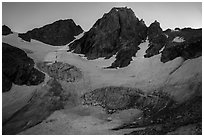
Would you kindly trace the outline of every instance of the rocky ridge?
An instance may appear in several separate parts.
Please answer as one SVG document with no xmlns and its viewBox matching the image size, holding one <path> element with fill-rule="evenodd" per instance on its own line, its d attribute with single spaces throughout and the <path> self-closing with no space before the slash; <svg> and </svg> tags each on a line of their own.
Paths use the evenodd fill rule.
<svg viewBox="0 0 204 137">
<path fill-rule="evenodd" d="M 55 46 L 60 46 L 68 44 L 70 42 L 76 38 L 73 36 L 76 36 L 83 32 L 82 28 L 78 25 L 76 25 L 72 19 L 68 19 L 66 20 L 60 20 L 55 22 L 51 24 L 46 25 L 40 28 L 36 28 L 32 30 L 25 33 L 21 33 L 20 32 L 19 37 L 26 41 L 30 42 L 32 38 L 33 39 L 34 39 L 42 42 L 48 44 Z"/>
<path fill-rule="evenodd" d="M 176 28 L 176 30 L 169 30 L 163 31 L 158 21 L 153 22 L 149 27 L 146 26 L 143 20 L 139 20 L 131 9 L 126 7 L 124 8 L 114 8 L 109 12 L 103 15 L 103 17 L 96 21 L 92 28 L 87 32 L 85 34 L 81 39 L 77 40 L 70 44 L 70 50 L 74 52 L 74 53 L 83 54 L 89 59 L 96 59 L 100 57 L 104 57 L 107 59 L 116 54 L 116 59 L 109 68 L 120 68 L 125 67 L 129 65 L 133 57 L 137 56 L 137 52 L 140 48 L 138 46 L 139 44 L 148 38 L 149 42 L 148 48 L 144 57 L 149 58 L 153 56 L 161 53 L 161 62 L 165 63 L 178 57 L 182 57 L 186 60 L 187 59 L 195 58 L 201 56 L 202 46 L 202 29 L 196 29 L 186 28 L 182 29 Z M 175 42 L 173 39 L 178 38 L 185 39 L 181 42 Z"/>
<path fill-rule="evenodd" d="M 187 28 L 181 29 L 177 28 L 173 30 L 168 29 L 164 31 L 160 28 L 160 23 L 156 21 L 150 25 L 148 29 L 148 32 L 149 46 L 144 57 L 148 58 L 161 53 L 161 62 L 165 63 L 176 58 L 177 57 L 183 57 L 186 61 L 186 59 L 190 59 L 198 57 L 202 55 L 202 29 L 197 29 Z"/>
</svg>

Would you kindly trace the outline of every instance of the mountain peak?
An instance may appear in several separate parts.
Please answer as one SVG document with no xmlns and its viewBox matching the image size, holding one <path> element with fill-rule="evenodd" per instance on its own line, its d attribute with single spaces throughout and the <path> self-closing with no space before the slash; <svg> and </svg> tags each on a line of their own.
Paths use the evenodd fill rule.
<svg viewBox="0 0 204 137">
<path fill-rule="evenodd" d="M 132 12 L 134 15 L 134 13 L 131 8 L 123 7 L 114 7 L 109 11 L 112 12 L 125 12 L 123 11 L 128 12 Z"/>
<path fill-rule="evenodd" d="M 75 42 L 70 45 L 70 49 L 74 50 L 75 53 L 86 54 L 84 55 L 88 57 L 88 59 L 95 59 L 99 57 L 102 57 L 109 58 L 117 53 L 116 60 L 112 65 L 111 67 L 124 67 L 128 65 L 132 59 L 132 56 L 134 56 L 138 49 L 138 45 L 144 40 L 146 39 L 146 34 L 147 28 L 143 21 L 144 20 L 139 20 L 131 9 L 126 7 L 122 7 L 118 8 L 114 7 L 109 12 L 104 14 L 102 18 L 98 19 L 91 29 L 80 39 L 75 41 Z M 128 53 L 130 54 L 125 54 Z"/>
<path fill-rule="evenodd" d="M 149 38 L 151 38 L 162 33 L 163 31 L 161 27 L 160 28 L 160 24 L 156 19 L 153 23 L 152 22 L 148 28 L 148 34 Z"/>
</svg>

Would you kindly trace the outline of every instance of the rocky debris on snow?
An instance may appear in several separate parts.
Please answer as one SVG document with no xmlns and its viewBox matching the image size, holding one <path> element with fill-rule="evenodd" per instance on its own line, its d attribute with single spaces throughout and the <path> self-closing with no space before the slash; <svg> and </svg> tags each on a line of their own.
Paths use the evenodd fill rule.
<svg viewBox="0 0 204 137">
<path fill-rule="evenodd" d="M 30 58 L 27 55 L 24 51 L 18 48 L 17 48 L 5 43 L 2 43 L 2 72 L 3 90 L 1 91 L 5 92 L 10 90 L 12 85 L 12 83 L 19 85 L 37 85 L 43 82 L 45 77 L 45 75 L 41 72 L 34 68 L 34 61 Z"/>
<path fill-rule="evenodd" d="M 55 62 L 51 64 L 48 62 L 39 62 L 41 63 L 37 63 L 37 67 L 44 72 L 46 72 L 49 76 L 59 80 L 62 80 L 68 82 L 74 82 L 80 80 L 82 78 L 82 74 L 80 70 L 74 66 L 70 65 L 66 63 L 59 62 Z"/>
<path fill-rule="evenodd" d="M 129 123 L 126 123 L 118 127 L 111 129 L 114 130 L 118 130 L 132 128 L 137 128 L 139 129 L 128 134 L 149 134 L 153 135 L 158 134 L 170 134 L 184 126 L 192 125 L 195 126 L 193 134 L 202 134 L 202 123 L 201 125 L 202 119 L 202 95 L 200 89 L 202 88 L 198 88 L 196 92 L 187 100 L 181 103 L 175 101 L 170 95 L 165 92 L 161 91 L 155 91 L 151 93 L 146 93 L 146 94 L 141 91 L 137 89 L 128 88 L 120 87 L 104 87 L 85 94 L 83 97 L 84 101 L 83 103 L 87 105 L 98 105 L 104 108 L 109 113 L 113 113 L 121 110 L 133 108 L 138 109 L 143 111 L 143 115 L 137 119 Z"/>
<path fill-rule="evenodd" d="M 3 25 L 2 28 L 2 35 L 8 35 L 13 33 L 9 27 L 5 25 Z"/>
<path fill-rule="evenodd" d="M 162 135 L 167 134 L 173 134 L 175 133 L 182 134 L 184 133 L 180 132 L 177 131 L 183 128 L 184 128 L 188 131 L 185 132 L 189 132 L 189 128 L 186 128 L 186 126 L 190 126 L 191 127 L 196 125 L 196 126 L 191 133 L 194 134 L 202 134 L 202 94 L 201 83 L 198 89 L 186 100 L 182 102 L 175 101 L 170 99 L 172 103 L 170 103 L 161 109 L 159 109 L 155 111 L 152 112 L 154 113 L 145 113 L 148 114 L 139 119 L 135 119 L 133 122 L 124 124 L 118 127 L 113 129 L 114 130 L 118 130 L 132 128 L 141 128 L 138 130 L 136 130 L 128 134 L 145 135 L 153 135 L 158 134 Z M 149 110 L 153 110 L 156 108 L 153 108 Z M 168 97 L 170 96 L 165 96 Z"/>
<path fill-rule="evenodd" d="M 202 133 L 202 96 L 198 96 L 196 95 L 194 96 L 193 96 L 187 101 L 181 104 L 178 104 L 171 107 L 163 110 L 158 113 L 151 116 L 147 119 L 144 119 L 142 123 L 131 124 L 127 125 L 119 129 L 128 128 L 138 128 L 145 127 L 145 129 L 132 132 L 128 134 L 141 135 L 159 135 L 170 134 L 168 135 L 177 134 L 190 134 L 201 135 Z M 185 130 L 185 132 L 179 131 L 180 130 Z"/>
<path fill-rule="evenodd" d="M 90 30 L 84 34 L 84 35 L 81 39 L 77 40 L 71 44 L 70 43 L 70 48 L 74 53 L 83 54 L 89 59 L 95 59 L 100 57 L 104 57 L 107 59 L 116 54 L 116 61 L 111 65 L 113 68 L 120 67 L 124 67 L 130 64 L 130 62 L 135 55 L 138 49 L 139 49 L 138 46 L 142 41 L 146 39 L 146 34 L 147 28 L 143 20 L 139 20 L 134 14 L 134 13 L 131 9 L 124 7 L 126 8 L 114 8 L 108 13 L 104 14 L 102 18 L 96 21 L 96 22 Z"/>
<path fill-rule="evenodd" d="M 132 88 L 120 87 L 114 87 L 110 86 L 112 87 L 106 87 L 98 89 L 95 90 L 85 94 L 83 97 L 84 101 L 83 103 L 89 105 L 98 105 L 104 108 L 109 113 L 113 113 L 117 111 L 117 110 L 121 110 L 133 108 L 136 108 L 144 111 L 144 115 L 150 115 L 150 113 L 154 113 L 158 111 L 160 109 L 164 108 L 170 104 L 171 100 L 168 96 L 163 93 L 156 93 L 146 94 L 141 91 L 142 90 Z"/>
<path fill-rule="evenodd" d="M 51 24 L 46 25 L 40 28 L 36 28 L 32 30 L 25 33 L 23 33 L 19 34 L 19 37 L 26 41 L 30 42 L 32 38 L 33 39 L 34 39 L 42 42 L 48 44 L 55 46 L 60 46 L 65 45 L 69 43 L 76 38 L 73 36 L 76 36 L 83 32 L 82 28 L 78 25 L 76 25 L 72 19 L 68 19 L 66 20 L 60 20 L 55 22 Z"/>
</svg>

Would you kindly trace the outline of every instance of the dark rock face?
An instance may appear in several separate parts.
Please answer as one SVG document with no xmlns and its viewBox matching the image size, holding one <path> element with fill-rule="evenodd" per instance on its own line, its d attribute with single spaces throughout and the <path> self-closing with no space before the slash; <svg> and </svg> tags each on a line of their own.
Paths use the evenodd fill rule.
<svg viewBox="0 0 204 137">
<path fill-rule="evenodd" d="M 3 25 L 2 28 L 2 35 L 8 35 L 13 33 L 9 27 L 5 25 Z"/>
<path fill-rule="evenodd" d="M 202 56 L 202 31 L 201 29 L 197 29 L 185 28 L 178 31 L 165 32 L 167 33 L 165 34 L 168 35 L 168 41 L 165 46 L 164 50 L 162 52 L 161 61 L 165 63 L 166 62 L 174 59 L 177 57 L 182 57 L 186 60 L 187 59 L 198 58 L 196 57 Z M 184 41 L 182 42 L 177 42 L 173 41 L 176 37 L 180 37 L 184 39 Z"/>
<path fill-rule="evenodd" d="M 149 45 L 148 44 L 149 48 L 146 51 L 146 55 L 145 53 L 144 57 L 149 57 L 159 54 L 159 52 L 166 43 L 167 39 L 167 38 L 163 33 L 162 28 L 161 30 L 160 23 L 156 21 L 155 22 L 151 24 L 148 28 L 147 35 L 148 33 Z"/>
<path fill-rule="evenodd" d="M 32 38 L 33 39 L 34 39 L 42 42 L 48 44 L 55 46 L 60 46 L 68 44 L 70 42 L 75 39 L 74 36 L 78 35 L 83 32 L 82 28 L 78 25 L 76 25 L 72 19 L 68 19 L 66 20 L 60 20 L 55 22 L 51 24 L 46 25 L 40 28 L 36 28 L 32 30 L 27 32 L 28 33 L 19 34 L 19 37 L 26 41 L 30 42 Z"/>
<path fill-rule="evenodd" d="M 196 39 L 198 40 L 188 41 L 190 42 L 177 43 L 179 44 L 168 43 L 168 45 L 162 52 L 161 61 L 165 63 L 165 62 L 175 59 L 177 57 L 183 57 L 185 60 L 188 59 L 196 58 L 202 56 L 202 37 L 198 38 Z"/>
<path fill-rule="evenodd" d="M 158 35 L 162 34 L 163 31 L 161 27 L 160 28 L 160 23 L 159 22 L 155 20 L 156 21 L 149 25 L 151 26 L 148 27 L 148 31 L 147 32 L 149 40 L 151 41 L 157 37 Z"/>
<path fill-rule="evenodd" d="M 202 29 L 195 29 L 187 28 L 181 29 L 177 28 L 174 30 L 167 29 L 166 31 L 162 31 L 160 24 L 156 21 L 150 25 L 148 29 L 149 47 L 146 51 L 146 55 L 143 56 L 147 58 L 148 58 L 153 56 L 159 54 L 161 49 L 164 48 L 161 52 L 161 61 L 164 63 L 174 59 L 177 57 L 182 57 L 185 59 L 190 59 L 198 57 L 202 55 Z M 177 42 L 173 40 L 176 38 L 182 38 L 185 40 L 182 42 Z"/>
<path fill-rule="evenodd" d="M 11 89 L 12 83 L 14 83 L 18 85 L 37 85 L 42 82 L 44 81 L 44 79 L 45 75 L 41 72 L 35 69 L 34 66 L 34 61 L 26 55 L 26 53 L 22 50 L 5 43 L 2 43 L 2 72 L 3 78 L 2 76 L 3 86 L 3 92 L 9 91 Z"/>
<path fill-rule="evenodd" d="M 116 57 L 116 61 L 112 64 L 112 67 L 124 67 L 128 65 L 132 59 L 132 56 L 135 56 L 136 53 L 139 48 L 138 47 L 138 46 L 142 41 L 146 39 L 147 28 L 143 20 L 139 20 L 136 16 L 135 18 L 134 12 L 130 9 L 126 8 L 114 8 L 108 13 L 104 14 L 102 18 L 98 20 L 97 21 L 89 31 L 80 39 L 71 44 L 70 47 L 75 53 L 84 54 L 89 59 L 95 59 L 101 57 L 109 58 L 115 54 L 117 53 Z M 125 54 L 128 53 L 130 54 Z"/>
</svg>

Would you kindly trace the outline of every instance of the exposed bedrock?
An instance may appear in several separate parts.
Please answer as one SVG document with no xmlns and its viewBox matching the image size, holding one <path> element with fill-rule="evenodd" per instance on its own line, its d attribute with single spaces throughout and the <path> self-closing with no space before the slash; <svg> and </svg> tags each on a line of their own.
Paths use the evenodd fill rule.
<svg viewBox="0 0 204 137">
<path fill-rule="evenodd" d="M 43 82 L 45 77 L 45 75 L 41 72 L 34 68 L 34 61 L 30 58 L 27 55 L 24 51 L 18 48 L 17 48 L 5 43 L 2 43 L 2 70 L 3 92 L 9 91 L 11 89 L 12 83 L 19 85 L 37 85 Z"/>
<path fill-rule="evenodd" d="M 146 55 L 145 53 L 144 57 L 150 57 L 156 55 L 160 53 L 159 51 L 163 48 L 167 41 L 167 39 L 166 35 L 164 35 L 161 26 L 160 28 L 160 23 L 156 21 L 155 22 L 151 24 L 148 28 L 148 29 L 147 33 L 149 42 L 148 49 L 146 51 Z"/>
<path fill-rule="evenodd" d="M 42 42 L 48 44 L 55 46 L 60 46 L 68 44 L 70 42 L 76 38 L 73 36 L 76 36 L 83 32 L 82 28 L 78 25 L 76 25 L 72 19 L 68 19 L 66 20 L 60 20 L 55 22 L 51 24 L 46 25 L 40 28 L 36 28 L 32 30 L 25 33 L 23 33 L 19 34 L 19 37 L 26 41 L 30 42 L 32 38 L 33 39 L 34 39 Z"/>
<path fill-rule="evenodd" d="M 188 59 L 196 58 L 202 55 L 202 29 L 194 29 L 190 28 L 178 29 L 178 28 L 174 30 L 167 29 L 166 31 L 162 31 L 159 22 L 155 21 L 155 22 L 151 24 L 148 28 L 147 35 L 148 35 L 149 43 L 148 48 L 144 57 L 148 58 L 161 53 L 161 62 L 165 63 L 174 59 L 177 57 L 183 57 L 185 60 Z"/>
<path fill-rule="evenodd" d="M 126 8 L 114 8 L 108 13 L 104 14 L 102 18 L 97 20 L 96 22 L 90 30 L 84 34 L 84 35 L 81 39 L 77 40 L 71 44 L 70 45 L 70 49 L 74 51 L 75 53 L 84 54 L 89 59 L 97 59 L 95 58 L 103 57 L 107 58 L 107 59 L 116 54 L 116 60 L 112 65 L 112 67 L 124 67 L 130 64 L 130 62 L 135 55 L 138 49 L 139 49 L 138 46 L 142 41 L 146 39 L 146 34 L 147 28 L 143 20 L 139 20 L 131 9 L 124 7 Z"/>
<path fill-rule="evenodd" d="M 196 58 L 202 56 L 202 36 L 197 36 L 190 38 L 187 42 L 187 40 L 183 42 L 179 43 L 170 42 L 166 44 L 166 46 L 162 52 L 161 61 L 165 63 L 166 62 L 175 59 L 177 57 L 183 57 L 185 60 L 190 59 Z"/>
</svg>

